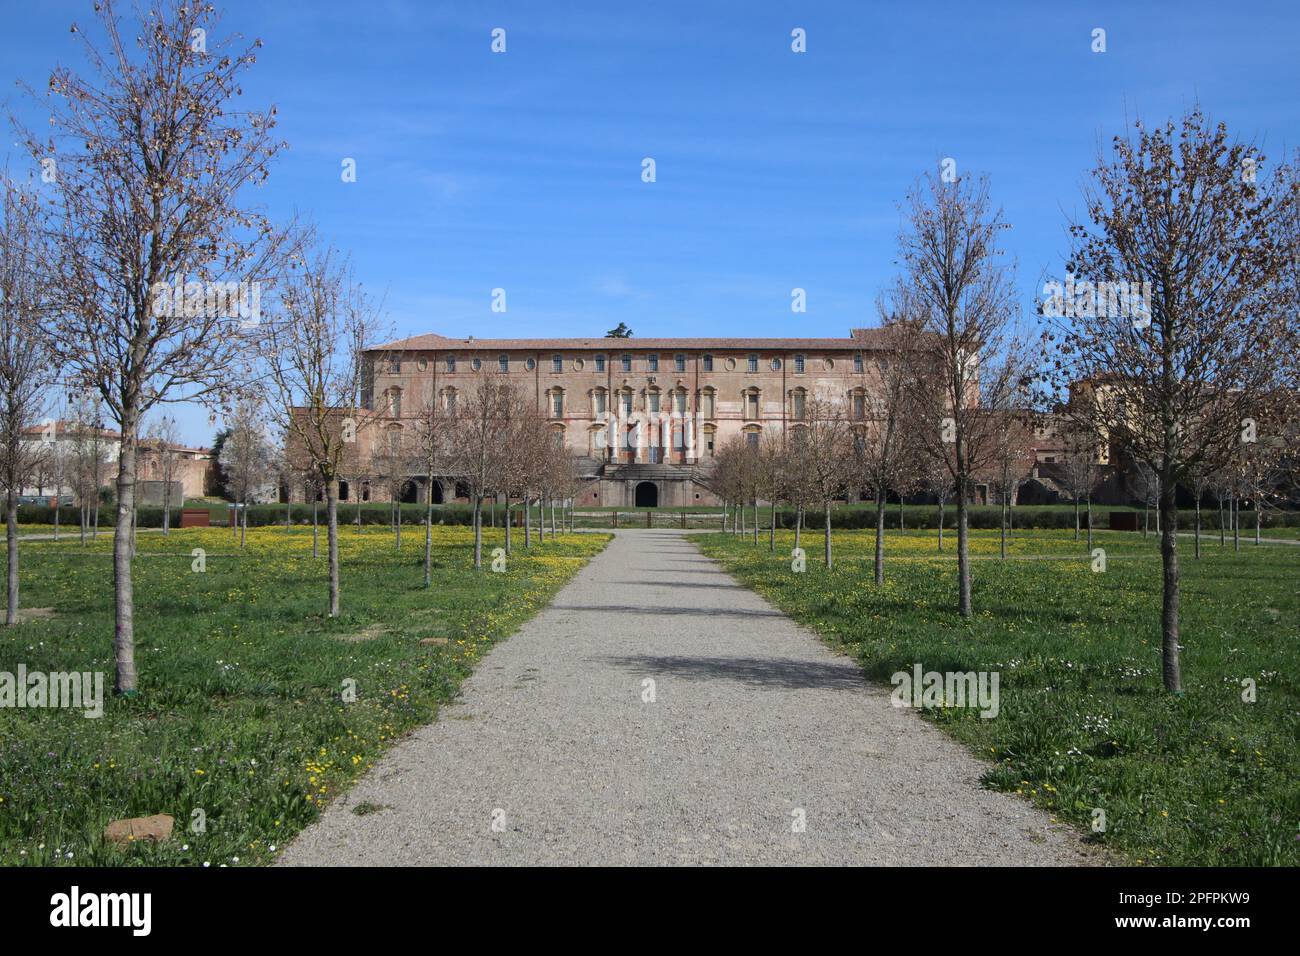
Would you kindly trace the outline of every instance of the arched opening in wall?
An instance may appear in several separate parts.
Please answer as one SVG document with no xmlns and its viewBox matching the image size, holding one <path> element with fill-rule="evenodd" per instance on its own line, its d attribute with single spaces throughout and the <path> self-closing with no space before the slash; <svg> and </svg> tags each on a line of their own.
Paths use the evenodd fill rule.
<svg viewBox="0 0 1300 956">
<path fill-rule="evenodd" d="M 431 504 L 440 505 L 444 503 L 444 497 L 442 484 L 439 480 L 435 480 L 431 483 L 429 492 Z"/>
<path fill-rule="evenodd" d="M 470 495 L 470 488 L 468 483 L 461 482 L 457 482 L 454 489 L 455 497 L 460 498 L 469 499 Z"/>
<path fill-rule="evenodd" d="M 658 507 L 658 487 L 652 482 L 641 482 L 636 486 L 634 503 L 636 507 Z"/>
<path fill-rule="evenodd" d="M 367 481 L 362 483 L 361 499 L 363 502 L 367 502 L 371 500 L 371 494 L 370 483 Z"/>
<path fill-rule="evenodd" d="M 401 503 L 416 503 L 418 500 L 418 487 L 415 481 L 407 480 L 402 484 L 399 495 Z"/>
<path fill-rule="evenodd" d="M 339 480 L 338 485 L 339 488 L 338 495 L 340 501 L 345 501 L 349 500 L 350 486 L 348 480 Z"/>
</svg>

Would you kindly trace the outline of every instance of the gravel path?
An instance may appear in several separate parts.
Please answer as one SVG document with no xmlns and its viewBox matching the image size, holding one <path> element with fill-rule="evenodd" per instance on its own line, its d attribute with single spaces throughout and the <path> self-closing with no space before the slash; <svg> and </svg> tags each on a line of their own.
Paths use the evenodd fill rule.
<svg viewBox="0 0 1300 956">
<path fill-rule="evenodd" d="M 984 764 L 912 712 L 891 707 L 888 689 L 865 684 L 857 667 L 728 576 L 677 531 L 623 531 L 558 594 L 553 604 L 489 654 L 436 722 L 411 734 L 283 852 L 288 865 L 586 864 L 1077 864 L 1097 861 L 1073 832 L 1016 797 L 979 789 Z M 363 802 L 383 808 L 359 816 L 352 810 Z M 646 679 L 654 681 L 654 701 L 646 701 Z"/>
</svg>

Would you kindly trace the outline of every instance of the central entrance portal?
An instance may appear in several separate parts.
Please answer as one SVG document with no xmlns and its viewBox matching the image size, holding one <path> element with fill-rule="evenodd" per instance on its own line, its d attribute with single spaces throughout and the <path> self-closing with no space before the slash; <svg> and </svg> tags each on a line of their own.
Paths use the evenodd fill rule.
<svg viewBox="0 0 1300 956">
<path fill-rule="evenodd" d="M 635 497 L 634 504 L 638 507 L 658 507 L 658 490 L 656 485 L 652 482 L 640 482 L 635 489 Z"/>
</svg>

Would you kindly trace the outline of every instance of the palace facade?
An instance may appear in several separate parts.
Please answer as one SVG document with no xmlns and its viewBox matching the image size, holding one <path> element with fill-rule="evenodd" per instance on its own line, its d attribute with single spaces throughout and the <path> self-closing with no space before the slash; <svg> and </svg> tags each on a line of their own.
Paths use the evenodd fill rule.
<svg viewBox="0 0 1300 956">
<path fill-rule="evenodd" d="M 853 329 L 845 338 L 608 338 L 484 339 L 421 335 L 383 345 L 367 352 L 371 372 L 362 402 L 383 411 L 373 427 L 388 432 L 386 447 L 410 427 L 430 397 L 449 413 L 482 371 L 509 377 L 549 420 L 557 440 L 578 457 L 590 482 L 577 504 L 676 506 L 717 503 L 705 482 L 714 454 L 733 438 L 756 443 L 764 432 L 786 433 L 798 427 L 813 399 L 842 402 L 849 417 L 865 418 L 869 395 L 878 387 L 881 352 L 878 329 Z M 402 493 L 404 500 L 425 500 L 427 479 L 414 472 Z M 431 491 L 435 503 L 459 497 L 453 481 L 436 481 Z M 348 496 L 379 500 L 367 487 Z"/>
</svg>

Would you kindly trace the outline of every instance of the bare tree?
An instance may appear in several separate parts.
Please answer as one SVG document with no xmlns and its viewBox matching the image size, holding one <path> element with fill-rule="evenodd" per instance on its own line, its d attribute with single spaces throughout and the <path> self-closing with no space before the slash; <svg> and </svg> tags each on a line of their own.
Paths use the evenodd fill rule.
<svg viewBox="0 0 1300 956">
<path fill-rule="evenodd" d="M 245 546 L 249 507 L 256 496 L 273 478 L 276 472 L 276 453 L 267 436 L 263 412 L 256 399 L 242 398 L 227 418 L 228 435 L 221 449 L 220 463 L 227 477 L 227 487 L 241 507 L 240 548 Z"/>
<path fill-rule="evenodd" d="M 1293 302 L 1284 280 L 1295 266 L 1296 249 L 1283 239 L 1282 223 L 1295 212 L 1300 184 L 1263 176 L 1264 159 L 1253 146 L 1231 140 L 1225 125 L 1209 123 L 1197 108 L 1179 120 L 1152 127 L 1138 121 L 1133 136 L 1115 138 L 1113 159 L 1100 161 L 1084 194 L 1088 221 L 1073 224 L 1070 263 L 1075 286 L 1139 289 L 1140 308 L 1087 309 L 1081 322 L 1058 322 L 1061 379 L 1090 384 L 1093 398 L 1090 417 L 1100 438 L 1116 444 L 1135 460 L 1149 463 L 1158 476 L 1163 575 L 1161 629 L 1164 686 L 1181 694 L 1177 486 L 1233 457 L 1253 421 L 1276 420 L 1298 344 Z"/>
<path fill-rule="evenodd" d="M 508 470 L 508 453 L 512 422 L 523 412 L 514 384 L 495 377 L 485 371 L 478 374 L 458 405 L 451 441 L 454 472 L 462 478 L 468 487 L 473 507 L 474 551 L 474 568 L 482 569 L 482 510 L 484 498 L 498 488 Z"/>
<path fill-rule="evenodd" d="M 440 472 L 449 457 L 449 440 L 455 408 L 444 407 L 443 398 L 431 392 L 424 399 L 414 426 L 414 454 L 426 477 L 424 573 L 424 587 L 429 588 L 432 584 L 432 530 L 435 482 L 440 480 Z"/>
<path fill-rule="evenodd" d="M 972 614 L 968 511 L 973 477 L 987 466 L 995 446 L 989 418 L 979 407 L 981 399 L 998 399 L 1016 388 L 1017 363 L 997 360 L 1015 346 L 1009 326 L 1015 311 L 1012 267 L 1003 261 L 998 242 L 1008 226 L 989 200 L 987 182 L 964 177 L 948 182 L 930 174 L 909 194 L 900 252 L 905 272 L 903 281 L 913 305 L 919 329 L 927 338 L 927 349 L 912 351 L 913 406 L 919 426 L 912 431 L 924 453 L 944 463 L 953 479 L 957 502 L 959 613 L 967 618 Z"/>
<path fill-rule="evenodd" d="M 276 245 L 266 218 L 238 203 L 244 188 L 265 180 L 269 161 L 282 145 L 273 139 L 274 111 L 242 112 L 230 108 L 259 43 L 236 48 L 239 39 L 210 36 L 218 15 L 211 4 L 156 0 L 141 11 L 141 22 L 122 30 L 113 0 L 101 0 L 95 6 L 104 48 L 82 35 L 91 73 L 84 77 L 62 66 L 53 71 L 44 99 L 50 115 L 50 137 L 22 133 L 30 154 L 53 174 L 60 301 L 52 332 L 57 358 L 76 386 L 96 388 L 121 431 L 114 554 L 116 692 L 136 693 L 130 535 L 123 533 L 134 515 L 137 449 L 142 418 L 160 401 L 210 399 L 227 384 L 247 339 L 242 328 L 255 299 L 246 295 L 242 318 L 212 290 L 264 277 Z"/>
<path fill-rule="evenodd" d="M 375 411 L 361 402 L 365 381 L 370 372 L 365 351 L 376 343 L 377 323 L 375 307 L 337 251 L 327 247 L 302 256 L 281 283 L 276 316 L 262 325 L 270 415 L 289 440 L 294 466 L 314 472 L 326 496 L 330 617 L 339 615 L 338 499 L 340 477 L 358 470 L 360 440 L 376 421 Z"/>
<path fill-rule="evenodd" d="M 147 443 L 151 450 L 157 457 L 160 478 L 163 483 L 162 496 L 162 527 L 164 536 L 169 535 L 172 500 L 172 487 L 176 477 L 177 465 L 179 457 L 180 433 L 174 416 L 164 414 L 157 418 L 147 432 Z"/>
<path fill-rule="evenodd" d="M 889 300 L 881 300 L 877 306 L 886 320 L 880 331 L 882 350 L 875 365 L 876 381 L 865 402 L 865 420 L 853 422 L 857 473 L 874 495 L 876 508 L 875 531 L 874 579 L 876 584 L 884 584 L 885 508 L 888 491 L 894 488 L 900 495 L 900 531 L 904 485 L 916 476 L 914 455 L 908 441 L 909 385 L 911 377 L 905 353 L 919 346 L 916 323 L 908 317 L 909 299 L 906 288 L 897 288 Z"/>
<path fill-rule="evenodd" d="M 811 498 L 822 505 L 824 522 L 824 559 L 828 569 L 833 567 L 831 532 L 831 513 L 833 501 L 843 495 L 852 477 L 852 437 L 843 403 L 817 396 L 806 403 L 806 423 L 792 430 L 792 446 L 798 465 L 807 477 Z"/>
<path fill-rule="evenodd" d="M 43 324 L 49 287 L 42 272 L 42 234 L 37 199 L 14 185 L 6 173 L 0 180 L 0 390 L 0 485 L 6 496 L 7 599 L 6 625 L 18 624 L 19 598 L 19 551 L 17 529 L 17 500 L 41 449 L 38 442 L 29 441 L 27 432 L 36 425 L 45 407 L 44 384 L 48 381 L 51 365 Z"/>
<path fill-rule="evenodd" d="M 1080 501 L 1087 500 L 1087 549 L 1092 550 L 1092 495 L 1101 477 L 1096 441 L 1087 427 L 1076 424 L 1067 412 L 1059 417 L 1059 435 L 1063 443 L 1062 466 L 1060 472 L 1063 486 L 1071 498 L 1074 506 L 1074 539 L 1079 541 L 1081 528 L 1080 515 Z"/>
</svg>

